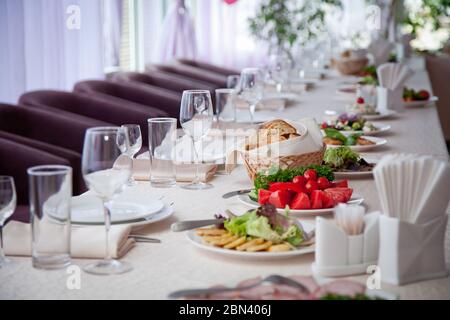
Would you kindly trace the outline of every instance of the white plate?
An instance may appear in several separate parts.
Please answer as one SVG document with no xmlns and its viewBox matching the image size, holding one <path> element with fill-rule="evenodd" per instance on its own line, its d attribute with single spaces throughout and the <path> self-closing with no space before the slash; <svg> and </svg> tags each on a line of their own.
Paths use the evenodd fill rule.
<svg viewBox="0 0 450 320">
<path fill-rule="evenodd" d="M 228 249 L 217 247 L 207 244 L 203 242 L 201 237 L 197 235 L 195 230 L 191 230 L 187 232 L 187 237 L 190 242 L 195 246 L 203 250 L 218 254 L 237 257 L 262 260 L 271 260 L 283 258 L 289 258 L 305 254 L 312 253 L 315 251 L 315 244 L 307 247 L 289 251 L 281 252 L 252 252 L 240 251 Z M 315 229 L 312 223 L 302 222 L 303 227 L 307 233 Z"/>
<path fill-rule="evenodd" d="M 375 127 L 377 127 L 377 130 L 372 131 L 368 132 L 358 131 L 350 131 L 340 130 L 341 133 L 347 136 L 353 134 L 361 133 L 365 134 L 374 135 L 378 135 L 382 133 L 384 133 L 390 130 L 391 128 L 391 126 L 390 125 L 378 124 L 379 123 L 375 124 Z"/>
<path fill-rule="evenodd" d="M 376 144 L 368 145 L 362 145 L 348 146 L 351 150 L 356 151 L 367 151 L 381 146 L 386 144 L 387 140 L 385 139 L 368 136 L 360 136 L 363 138 L 371 141 L 375 143 Z M 336 148 L 341 146 L 343 145 L 327 145 L 328 148 Z"/>
<path fill-rule="evenodd" d="M 350 179 L 355 178 L 372 177 L 373 175 L 373 171 L 365 171 L 363 172 L 334 172 L 334 175 L 336 179 Z"/>
<path fill-rule="evenodd" d="M 158 200 L 146 199 L 135 197 L 132 199 L 127 197 L 127 199 L 123 198 L 118 198 L 112 201 L 111 210 L 111 223 L 121 223 L 139 219 L 146 218 L 162 210 L 164 206 L 163 202 Z M 72 198 L 71 211 L 72 223 L 77 224 L 104 224 L 104 214 L 102 206 L 102 203 L 99 198 L 89 195 L 84 195 Z"/>
<path fill-rule="evenodd" d="M 329 214 L 333 212 L 335 208 L 327 208 L 325 209 L 312 209 L 300 210 L 290 209 L 289 213 L 292 215 L 305 216 L 312 216 Z M 248 194 L 243 194 L 238 196 L 238 200 L 250 207 L 257 208 L 261 205 L 257 202 L 256 202 L 249 198 Z M 358 194 L 354 193 L 353 194 L 348 204 L 361 204 L 364 200 L 362 196 Z M 277 208 L 277 211 L 284 214 L 285 209 Z"/>
<path fill-rule="evenodd" d="M 385 110 L 387 111 L 382 111 L 378 114 L 369 115 L 363 114 L 359 114 L 363 117 L 368 120 L 375 120 L 387 118 L 391 117 L 398 114 L 396 111 L 392 110 Z"/>
<path fill-rule="evenodd" d="M 417 107 L 422 107 L 434 102 L 438 101 L 439 100 L 437 96 L 431 96 L 429 100 L 423 101 L 412 101 L 408 102 L 404 101 L 404 107 L 412 108 Z"/>
</svg>

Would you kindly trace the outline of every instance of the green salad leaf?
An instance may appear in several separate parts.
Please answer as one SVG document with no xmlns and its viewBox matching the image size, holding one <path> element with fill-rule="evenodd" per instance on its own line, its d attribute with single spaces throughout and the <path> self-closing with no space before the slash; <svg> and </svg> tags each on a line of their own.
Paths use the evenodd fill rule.
<svg viewBox="0 0 450 320">
<path fill-rule="evenodd" d="M 304 236 L 303 238 L 303 233 L 297 226 L 293 225 L 291 225 L 281 236 L 283 240 L 289 243 L 294 246 L 298 246 L 302 241 L 303 243 Z"/>
<path fill-rule="evenodd" d="M 224 221 L 224 225 L 225 229 L 226 229 L 232 233 L 239 236 L 243 236 L 247 235 L 247 222 L 251 220 L 251 219 L 255 219 L 257 218 L 256 213 L 256 211 L 252 211 L 243 215 L 234 217 L 232 219 L 226 220 Z"/>
<path fill-rule="evenodd" d="M 276 231 L 272 229 L 269 223 L 268 218 L 263 216 L 259 216 L 257 218 L 249 220 L 246 225 L 247 227 L 247 234 L 251 236 L 263 238 L 263 239 L 277 243 L 282 242 L 282 237 Z"/>
<path fill-rule="evenodd" d="M 347 137 L 337 130 L 333 128 L 325 128 L 324 130 L 327 137 L 334 139 L 340 140 L 341 141 L 345 144 Z"/>
<path fill-rule="evenodd" d="M 345 163 L 352 162 L 356 162 L 361 158 L 358 154 L 352 151 L 349 147 L 345 146 L 334 148 L 330 148 L 326 150 L 323 161 L 326 164 L 334 168 L 339 168 L 343 167 Z"/>
</svg>

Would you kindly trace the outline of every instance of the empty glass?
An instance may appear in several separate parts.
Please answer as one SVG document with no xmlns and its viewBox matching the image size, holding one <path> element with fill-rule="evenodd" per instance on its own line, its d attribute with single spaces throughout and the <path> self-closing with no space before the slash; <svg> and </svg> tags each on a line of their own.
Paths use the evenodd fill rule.
<svg viewBox="0 0 450 320">
<path fill-rule="evenodd" d="M 227 88 L 232 89 L 236 89 L 239 85 L 240 79 L 240 75 L 229 75 L 227 78 Z"/>
<path fill-rule="evenodd" d="M 263 71 L 257 68 L 247 68 L 242 71 L 240 78 L 239 93 L 239 97 L 245 101 L 249 104 L 250 118 L 251 124 L 254 124 L 254 115 L 256 106 L 262 98 L 263 92 L 264 80 Z"/>
<path fill-rule="evenodd" d="M 83 269 L 88 273 L 105 275 L 126 273 L 132 269 L 131 265 L 119 261 L 112 258 L 109 248 L 109 232 L 111 224 L 110 201 L 114 195 L 120 193 L 131 175 L 132 165 L 132 159 L 123 153 L 122 155 L 117 143 L 118 136 L 123 129 L 116 127 L 97 127 L 88 129 L 85 136 L 82 158 L 82 173 L 87 186 L 93 192 L 103 201 L 105 218 L 106 236 L 106 251 L 104 260 L 86 265 Z"/>
<path fill-rule="evenodd" d="M 289 73 L 292 67 L 292 63 L 289 57 L 285 54 L 279 53 L 280 54 L 275 54 L 270 57 L 269 67 L 269 71 L 271 79 L 275 82 L 277 92 L 281 92 L 284 90 L 286 91 L 284 87 L 288 84 Z"/>
<path fill-rule="evenodd" d="M 148 120 L 149 143 L 150 165 L 151 169 L 150 176 L 151 186 L 159 188 L 166 188 L 176 186 L 176 174 L 174 160 L 175 147 L 177 136 L 177 119 L 173 118 L 152 118 Z"/>
<path fill-rule="evenodd" d="M 193 190 L 198 190 L 211 188 L 212 184 L 201 182 L 199 178 L 199 174 L 200 158 L 196 149 L 196 142 L 200 141 L 207 133 L 211 129 L 213 122 L 213 107 L 210 92 L 207 90 L 188 90 L 183 92 L 180 113 L 180 122 L 186 134 L 192 139 L 196 165 L 196 172 L 194 181 L 190 184 L 181 187 L 183 188 Z"/>
<path fill-rule="evenodd" d="M 31 217 L 32 237 L 32 263 L 33 267 L 41 269 L 58 269 L 66 267 L 71 263 L 70 256 L 71 224 L 70 208 L 72 193 L 72 168 L 67 166 L 55 165 L 45 165 L 29 168 L 27 171 L 29 179 L 29 196 Z"/>
<path fill-rule="evenodd" d="M 3 227 L 7 219 L 12 215 L 15 210 L 16 206 L 16 194 L 14 181 L 13 177 L 7 176 L 0 176 L 0 268 L 1 268 L 9 263 L 9 260 L 5 256 L 3 250 Z"/>
<path fill-rule="evenodd" d="M 216 105 L 214 111 L 214 113 L 218 121 L 228 122 L 232 122 L 236 120 L 236 112 L 234 100 L 235 96 L 234 97 L 235 89 L 215 89 L 216 99 Z"/>
<path fill-rule="evenodd" d="M 117 139 L 117 143 L 122 153 L 128 156 L 133 159 L 135 155 L 139 152 L 142 147 L 142 138 L 140 126 L 136 124 L 126 124 L 121 126 L 122 131 L 120 131 Z M 131 176 L 127 183 L 127 186 L 132 186 L 136 185 L 136 181 L 134 179 L 132 175 Z"/>
</svg>

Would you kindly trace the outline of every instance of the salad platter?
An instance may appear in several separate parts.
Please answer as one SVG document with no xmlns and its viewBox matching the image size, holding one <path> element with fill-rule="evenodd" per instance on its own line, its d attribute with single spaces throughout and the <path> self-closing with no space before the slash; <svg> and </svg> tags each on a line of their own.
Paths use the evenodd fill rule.
<svg viewBox="0 0 450 320">
<path fill-rule="evenodd" d="M 346 146 L 355 151 L 364 151 L 372 149 L 383 145 L 387 143 L 386 139 L 379 138 L 368 136 L 363 136 L 362 133 L 356 133 L 345 135 L 340 132 L 340 131 L 333 128 L 323 128 L 324 136 L 323 141 L 328 148 L 334 148 L 342 146 Z"/>
<path fill-rule="evenodd" d="M 259 173 L 256 177 L 254 183 L 254 188 L 250 193 L 238 195 L 239 201 L 248 206 L 254 208 L 267 204 L 274 205 L 279 213 L 285 213 L 287 207 L 289 209 L 289 213 L 295 215 L 315 215 L 330 214 L 338 203 L 359 204 L 363 203 L 363 198 L 359 195 L 353 193 L 353 189 L 349 188 L 347 180 L 339 181 L 334 181 L 334 177 L 333 170 L 326 166 L 311 165 L 307 167 L 301 167 L 293 169 L 275 169 L 267 174 L 263 174 Z"/>
<path fill-rule="evenodd" d="M 188 240 L 195 246 L 203 250 L 219 254 L 231 256 L 236 256 L 255 259 L 271 259 L 286 258 L 314 252 L 314 225 L 310 223 L 301 223 L 296 219 L 291 218 L 287 215 L 278 213 L 276 209 L 273 205 L 267 204 L 248 211 L 244 215 L 237 216 L 227 211 L 228 218 L 224 219 L 222 224 L 191 230 L 187 234 Z"/>
<path fill-rule="evenodd" d="M 428 91 L 423 89 L 421 90 L 416 90 L 409 88 L 405 87 L 403 92 L 403 96 L 404 106 L 408 108 L 421 107 L 423 107 L 431 103 L 435 102 L 439 100 L 437 96 L 431 96 L 429 92 Z"/>
<path fill-rule="evenodd" d="M 377 135 L 388 131 L 392 128 L 390 125 L 374 124 L 370 122 L 365 118 L 359 115 L 353 114 L 349 114 L 345 113 L 340 115 L 336 119 L 325 121 L 320 125 L 322 130 L 329 128 L 331 128 L 339 131 L 346 135 L 358 133 L 370 134 L 371 135 Z"/>
<path fill-rule="evenodd" d="M 372 171 L 376 164 L 376 161 L 362 158 L 358 153 L 345 146 L 334 148 L 330 148 L 326 150 L 323 161 L 323 164 L 328 166 L 333 169 L 335 178 L 353 178 L 372 177 L 373 175 Z"/>
</svg>

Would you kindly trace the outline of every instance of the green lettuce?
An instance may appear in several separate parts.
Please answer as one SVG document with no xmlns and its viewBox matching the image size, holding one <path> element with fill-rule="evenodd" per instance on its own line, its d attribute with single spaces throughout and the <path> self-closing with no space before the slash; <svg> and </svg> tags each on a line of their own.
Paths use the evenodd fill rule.
<svg viewBox="0 0 450 320">
<path fill-rule="evenodd" d="M 268 218 L 263 216 L 258 217 L 247 221 L 247 234 L 251 236 L 263 238 L 263 239 L 277 243 L 282 242 L 282 237 L 275 231 L 270 226 Z"/>
<path fill-rule="evenodd" d="M 298 246 L 302 241 L 303 243 L 303 233 L 297 226 L 293 225 L 291 225 L 281 236 L 282 239 L 287 242 L 294 246 Z"/>
<path fill-rule="evenodd" d="M 358 161 L 360 157 L 357 153 L 353 152 L 350 148 L 346 146 L 341 146 L 343 147 L 331 148 L 327 149 L 323 159 L 324 163 L 334 168 L 338 168 L 343 167 L 345 163 L 353 163 Z"/>
<path fill-rule="evenodd" d="M 247 222 L 252 219 L 256 219 L 257 218 L 256 213 L 256 211 L 252 211 L 240 216 L 238 216 L 228 220 L 225 220 L 224 225 L 225 229 L 232 233 L 233 234 L 240 236 L 246 236 L 247 234 Z"/>
</svg>

